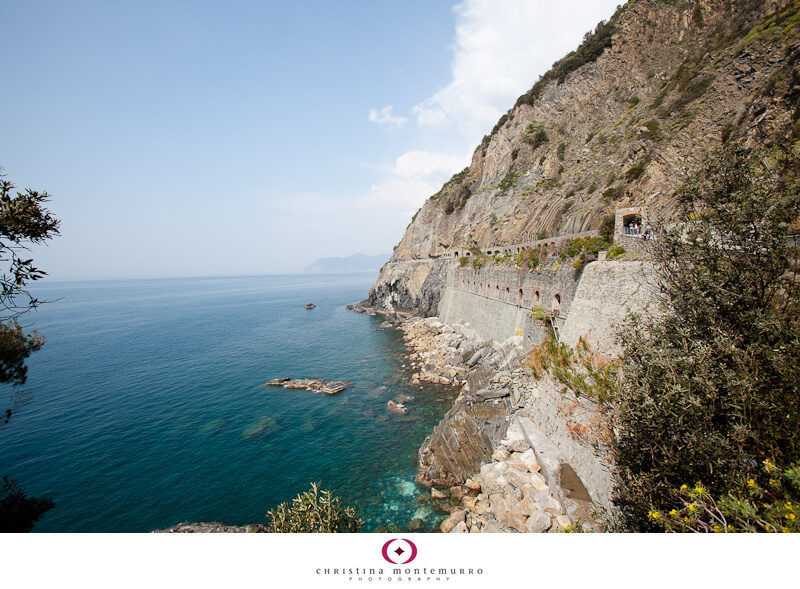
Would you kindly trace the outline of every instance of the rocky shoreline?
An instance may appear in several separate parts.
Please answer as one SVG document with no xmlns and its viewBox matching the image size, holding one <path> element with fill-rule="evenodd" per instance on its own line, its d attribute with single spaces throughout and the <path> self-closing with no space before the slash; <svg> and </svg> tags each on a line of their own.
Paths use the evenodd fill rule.
<svg viewBox="0 0 800 589">
<path fill-rule="evenodd" d="M 413 384 L 424 382 L 461 388 L 453 406 L 420 447 L 417 485 L 431 489 L 431 505 L 439 511 L 450 512 L 439 528 L 446 533 L 536 532 L 581 530 L 601 531 L 607 528 L 605 508 L 610 506 L 610 472 L 601 467 L 609 462 L 590 434 L 601 410 L 589 400 L 571 396 L 548 379 L 535 380 L 523 364 L 527 356 L 518 335 L 502 343 L 482 339 L 469 325 L 445 325 L 437 317 L 421 318 L 397 313 L 380 326 L 394 325 L 403 332 Z M 594 496 L 589 492 L 571 462 L 593 483 Z M 355 311 L 387 315 L 362 304 L 355 306 Z"/>
</svg>

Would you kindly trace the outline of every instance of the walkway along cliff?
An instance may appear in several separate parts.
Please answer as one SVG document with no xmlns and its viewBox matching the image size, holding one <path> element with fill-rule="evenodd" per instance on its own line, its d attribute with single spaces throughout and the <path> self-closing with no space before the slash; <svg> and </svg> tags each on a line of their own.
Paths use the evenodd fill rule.
<svg viewBox="0 0 800 589">
<path fill-rule="evenodd" d="M 455 175 L 419 209 L 366 299 L 357 306 L 403 319 L 418 378 L 462 386 L 460 396 L 420 449 L 418 482 L 449 498 L 455 508 L 443 531 L 557 531 L 579 523 L 602 530 L 612 509 L 613 464 L 603 441 L 609 438 L 603 404 L 562 384 L 545 373 L 535 377 L 526 366 L 527 355 L 552 332 L 557 340 L 608 363 L 620 354 L 615 332 L 631 313 L 658 314 L 658 294 L 647 253 L 651 222 L 670 222 L 676 212 L 675 193 L 700 166 L 706 152 L 732 140 L 753 145 L 764 143 L 800 118 L 800 3 L 787 0 L 689 0 L 673 2 L 634 0 L 621 7 L 607 23 L 601 23 L 577 50 L 555 64 L 501 119 L 475 150 L 470 167 Z M 557 255 L 578 238 L 587 243 L 601 235 L 615 243 L 595 258 L 585 249 L 580 260 Z"/>
</svg>

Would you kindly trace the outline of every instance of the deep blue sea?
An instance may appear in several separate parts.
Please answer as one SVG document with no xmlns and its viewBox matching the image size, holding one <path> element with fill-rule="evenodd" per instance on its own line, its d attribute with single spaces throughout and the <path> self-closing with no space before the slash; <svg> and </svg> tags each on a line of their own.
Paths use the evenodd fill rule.
<svg viewBox="0 0 800 589">
<path fill-rule="evenodd" d="M 48 339 L 46 345 L 29 358 L 29 378 L 24 390 L 34 396 L 0 431 L 0 473 L 17 480 L 30 495 L 50 495 L 57 505 L 33 529 L 39 532 L 144 532 L 188 521 L 221 521 L 231 524 L 266 523 L 265 511 L 307 489 L 311 481 L 320 481 L 358 510 L 368 532 L 380 527 L 405 526 L 413 517 L 421 517 L 432 530 L 440 517 L 414 499 L 424 493 L 413 485 L 417 448 L 453 402 L 455 392 L 437 387 L 411 387 L 409 369 L 402 368 L 404 347 L 399 331 L 377 329 L 381 319 L 345 310 L 345 305 L 362 300 L 376 277 L 363 275 L 283 276 L 42 283 L 32 293 L 50 301 L 21 319 Z M 281 376 L 351 381 L 351 387 L 335 396 L 263 386 L 264 381 Z M 407 416 L 389 415 L 385 403 L 401 393 L 415 396 Z M 0 391 L 5 409 L 10 387 Z M 303 309 L 308 301 L 317 304 L 316 310 Z"/>
</svg>

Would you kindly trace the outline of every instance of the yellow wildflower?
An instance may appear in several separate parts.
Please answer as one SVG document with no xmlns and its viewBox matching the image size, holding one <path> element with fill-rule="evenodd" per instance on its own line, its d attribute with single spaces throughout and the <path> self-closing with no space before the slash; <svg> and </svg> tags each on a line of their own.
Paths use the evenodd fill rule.
<svg viewBox="0 0 800 589">
<path fill-rule="evenodd" d="M 682 491 L 686 491 L 688 489 L 688 485 L 684 484 L 680 487 L 681 492 Z"/>
<path fill-rule="evenodd" d="M 789 510 L 793 511 L 793 506 L 790 500 L 785 503 L 785 508 Z"/>
<path fill-rule="evenodd" d="M 720 533 L 723 531 L 721 527 L 716 525 L 714 526 L 713 527 L 713 531 L 716 533 Z"/>
<path fill-rule="evenodd" d="M 791 521 L 793 521 L 796 519 L 796 515 L 794 513 L 790 513 L 785 515 L 785 517 Z"/>
<path fill-rule="evenodd" d="M 748 486 L 752 488 L 756 486 L 756 483 L 754 479 L 751 479 L 747 481 Z"/>
<path fill-rule="evenodd" d="M 696 511 L 696 505 L 694 504 L 690 504 L 688 505 L 688 509 L 691 513 L 692 512 Z"/>
<path fill-rule="evenodd" d="M 704 487 L 701 487 L 703 486 L 699 484 L 694 488 L 694 492 L 698 494 L 698 495 L 702 495 L 705 491 Z"/>
<path fill-rule="evenodd" d="M 677 510 L 673 509 L 669 512 L 669 514 L 670 516 L 675 517 L 677 516 Z"/>
</svg>

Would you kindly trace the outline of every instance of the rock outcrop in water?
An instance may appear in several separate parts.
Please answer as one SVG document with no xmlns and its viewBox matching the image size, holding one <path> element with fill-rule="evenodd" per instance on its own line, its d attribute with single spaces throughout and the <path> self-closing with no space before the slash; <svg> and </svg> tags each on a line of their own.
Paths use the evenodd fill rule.
<svg viewBox="0 0 800 589">
<path fill-rule="evenodd" d="M 333 395 L 343 391 L 348 387 L 350 383 L 343 381 L 333 381 L 327 382 L 317 379 L 292 379 L 285 377 L 273 379 L 265 383 L 268 386 L 282 387 L 286 389 L 295 390 L 308 390 L 314 392 L 322 392 L 329 395 Z"/>
</svg>

